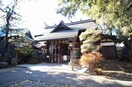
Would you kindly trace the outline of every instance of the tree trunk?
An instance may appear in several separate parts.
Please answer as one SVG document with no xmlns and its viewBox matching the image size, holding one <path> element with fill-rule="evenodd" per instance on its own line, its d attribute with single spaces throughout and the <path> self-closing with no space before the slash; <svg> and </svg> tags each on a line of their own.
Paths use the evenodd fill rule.
<svg viewBox="0 0 132 87">
<path fill-rule="evenodd" d="M 9 39 L 8 35 L 11 23 L 11 21 L 19 19 L 14 15 L 18 15 L 15 11 L 15 9 L 18 3 L 18 0 L 14 0 L 14 4 L 13 1 L 11 7 L 10 5 L 5 7 L 4 9 L 0 9 L 1 10 L 5 13 L 6 13 L 5 18 L 6 23 L 6 27 L 4 28 L 6 28 L 6 32 L 5 39 L 6 39 L 5 44 L 4 51 L 2 55 L 4 57 L 7 51 L 9 43 Z"/>
<path fill-rule="evenodd" d="M 131 35 L 130 41 L 130 45 L 129 58 L 129 62 L 132 62 L 132 37 Z"/>
<path fill-rule="evenodd" d="M 126 61 L 128 62 L 132 62 L 132 57 L 131 59 L 132 55 L 132 42 L 130 38 L 130 40 L 126 39 L 125 38 L 124 42 L 126 50 Z"/>
<path fill-rule="evenodd" d="M 7 21 L 6 28 L 6 33 L 5 40 L 6 38 L 5 44 L 4 51 L 2 55 L 4 57 L 7 51 L 9 43 L 9 39 L 8 35 L 9 31 L 9 21 Z"/>
</svg>

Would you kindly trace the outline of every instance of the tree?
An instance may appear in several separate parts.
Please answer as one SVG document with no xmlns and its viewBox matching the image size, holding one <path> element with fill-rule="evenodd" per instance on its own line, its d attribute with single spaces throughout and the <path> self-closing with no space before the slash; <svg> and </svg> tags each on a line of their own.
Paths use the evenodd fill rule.
<svg viewBox="0 0 132 87">
<path fill-rule="evenodd" d="M 97 23 L 102 23 L 107 26 L 108 29 L 111 30 L 115 27 L 118 27 L 120 32 L 120 34 L 119 38 L 123 41 L 124 41 L 125 46 L 127 50 L 128 59 L 132 61 L 132 57 L 131 59 L 132 53 L 132 21 L 132 0 L 59 0 L 59 7 L 57 13 L 60 13 L 65 16 L 71 17 L 79 10 L 84 14 L 88 16 L 97 21 Z"/>
<path fill-rule="evenodd" d="M 20 19 L 20 15 L 16 12 L 16 8 L 18 4 L 18 2 L 21 0 L 14 0 L 10 3 L 6 5 L 5 6 L 2 2 L 5 2 L 1 0 L 1 4 L 0 11 L 2 11 L 4 14 L 2 17 L 5 23 L 5 25 L 4 29 L 6 30 L 5 35 L 5 44 L 4 51 L 2 55 L 3 56 L 5 56 L 5 54 L 7 51 L 9 42 L 9 38 L 8 37 L 9 31 L 14 24 L 16 24 L 13 22 Z"/>
<path fill-rule="evenodd" d="M 82 55 L 80 61 L 81 66 L 84 66 L 88 68 L 89 72 L 95 72 L 96 68 L 101 68 L 101 62 L 103 59 L 103 58 L 99 51 L 100 47 L 99 43 L 101 39 L 101 36 L 102 30 L 97 28 L 91 28 L 93 29 L 88 29 L 84 32 L 82 32 L 80 36 L 79 37 L 79 38 L 81 42 L 81 51 Z"/>
<path fill-rule="evenodd" d="M 88 29 L 84 32 L 81 33 L 79 37 L 80 40 L 82 44 L 81 45 L 81 53 L 89 53 L 93 51 L 98 51 L 100 47 L 99 44 L 100 39 L 101 41 L 101 36 L 102 30 L 101 30 L 97 28 L 91 28 L 93 29 Z"/>
</svg>

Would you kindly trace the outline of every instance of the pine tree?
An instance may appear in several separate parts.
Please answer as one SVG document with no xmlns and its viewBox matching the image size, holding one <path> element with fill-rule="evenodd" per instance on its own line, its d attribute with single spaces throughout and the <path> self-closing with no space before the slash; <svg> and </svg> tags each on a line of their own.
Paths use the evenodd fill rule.
<svg viewBox="0 0 132 87">
<path fill-rule="evenodd" d="M 79 37 L 82 44 L 81 47 L 81 52 L 84 53 L 95 51 L 98 51 L 100 47 L 99 44 L 99 42 L 101 38 L 101 33 L 102 31 L 100 29 L 96 28 L 90 28 L 92 29 L 87 29 L 86 31 L 81 33 Z"/>
</svg>

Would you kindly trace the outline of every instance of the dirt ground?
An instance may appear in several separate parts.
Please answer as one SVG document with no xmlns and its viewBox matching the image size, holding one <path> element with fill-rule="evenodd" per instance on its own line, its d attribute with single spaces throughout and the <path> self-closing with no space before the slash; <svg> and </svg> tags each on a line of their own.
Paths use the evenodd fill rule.
<svg viewBox="0 0 132 87">
<path fill-rule="evenodd" d="M 128 81 L 132 81 L 132 63 L 128 63 L 115 60 L 107 60 L 106 62 L 105 60 L 103 67 L 104 65 L 103 70 L 103 72 L 106 77 L 107 75 L 107 79 L 108 78 L 119 80 Z"/>
</svg>

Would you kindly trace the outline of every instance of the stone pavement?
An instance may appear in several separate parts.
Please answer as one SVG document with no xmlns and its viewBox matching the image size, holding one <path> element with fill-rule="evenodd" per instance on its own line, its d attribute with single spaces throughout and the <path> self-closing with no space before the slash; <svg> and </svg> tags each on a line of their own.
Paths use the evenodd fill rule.
<svg viewBox="0 0 132 87">
<path fill-rule="evenodd" d="M 81 68 L 75 67 L 76 70 L 74 71 L 71 70 L 71 67 L 66 64 L 57 64 L 53 63 L 53 64 L 46 63 L 43 63 L 39 64 L 25 64 L 19 65 L 15 68 L 7 70 L 0 70 L 0 87 L 7 87 L 5 86 L 12 87 L 132 87 L 132 80 L 131 78 L 128 80 L 117 79 L 109 78 L 106 76 L 91 75 L 80 72 L 79 73 L 80 69 Z M 132 76 L 132 75 L 128 74 L 131 76 Z"/>
</svg>

